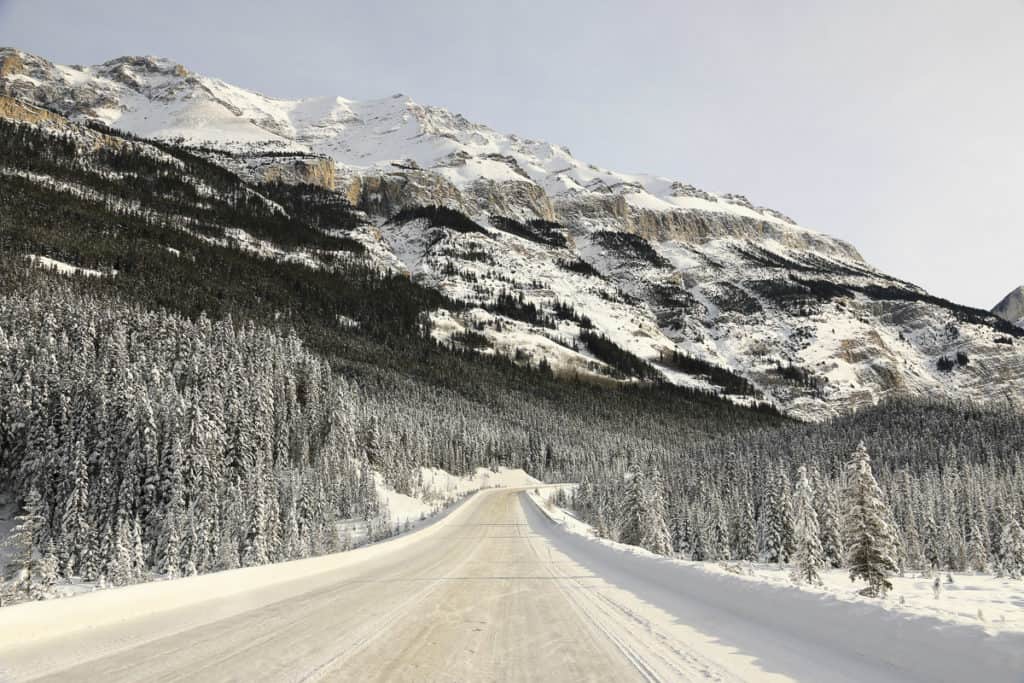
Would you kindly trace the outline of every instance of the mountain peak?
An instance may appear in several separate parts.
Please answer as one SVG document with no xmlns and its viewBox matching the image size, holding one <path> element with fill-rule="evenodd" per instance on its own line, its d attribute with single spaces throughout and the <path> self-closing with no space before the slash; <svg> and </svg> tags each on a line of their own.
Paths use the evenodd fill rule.
<svg viewBox="0 0 1024 683">
<path fill-rule="evenodd" d="M 1019 326 L 1024 327 L 1024 284 L 1013 290 L 1008 294 L 992 309 L 992 313 L 1009 322 Z"/>
<path fill-rule="evenodd" d="M 786 244 L 812 245 L 824 253 L 861 260 L 855 249 L 841 241 L 802 227 L 783 213 L 753 203 L 740 195 L 710 193 L 678 180 L 649 174 L 616 172 L 578 159 L 564 146 L 503 133 L 442 107 L 419 104 L 403 93 L 359 102 L 341 97 L 316 97 L 294 100 L 274 98 L 190 71 L 170 59 L 151 56 L 123 56 L 92 67 L 64 67 L 12 50 L 1 54 L 0 92 L 59 112 L 72 119 L 97 121 L 145 137 L 183 140 L 189 144 L 249 154 L 288 151 L 332 158 L 341 177 L 392 173 L 396 164 L 429 172 L 439 182 L 461 193 L 504 193 L 520 206 L 506 205 L 504 212 L 551 219 L 553 202 L 582 219 L 591 229 L 605 229 L 625 217 L 632 229 L 661 234 L 727 234 Z M 709 230 L 700 217 L 710 217 L 719 228 Z"/>
<path fill-rule="evenodd" d="M 147 55 L 148 56 L 124 56 L 109 60 L 98 67 L 98 70 L 106 72 L 124 71 L 128 70 L 135 71 L 140 71 L 144 73 L 172 75 L 180 77 L 188 76 L 189 72 L 183 65 L 167 58 Z"/>
</svg>

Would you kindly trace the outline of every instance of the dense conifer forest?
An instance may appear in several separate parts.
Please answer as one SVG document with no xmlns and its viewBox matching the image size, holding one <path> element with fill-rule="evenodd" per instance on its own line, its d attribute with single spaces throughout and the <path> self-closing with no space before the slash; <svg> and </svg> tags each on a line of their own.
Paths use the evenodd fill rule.
<svg viewBox="0 0 1024 683">
<path fill-rule="evenodd" d="M 794 562 L 812 540 L 821 545 L 811 564 L 817 568 L 850 566 L 849 543 L 843 539 L 844 518 L 850 511 L 851 462 L 860 470 L 857 454 L 863 452 L 877 485 L 884 531 L 892 534 L 890 551 L 895 567 L 905 570 L 986 571 L 1017 577 L 1024 571 L 1024 540 L 1020 528 L 1024 499 L 1024 418 L 1015 410 L 981 410 L 968 405 L 905 401 L 885 403 L 849 417 L 818 425 L 793 424 L 709 440 L 696 439 L 676 447 L 624 452 L 617 458 L 597 458 L 570 476 L 581 483 L 572 504 L 603 536 L 689 559 Z M 670 530 L 669 543 L 637 530 L 658 528 L 662 523 Z M 639 526 L 629 521 L 637 518 L 655 521 Z"/>
</svg>

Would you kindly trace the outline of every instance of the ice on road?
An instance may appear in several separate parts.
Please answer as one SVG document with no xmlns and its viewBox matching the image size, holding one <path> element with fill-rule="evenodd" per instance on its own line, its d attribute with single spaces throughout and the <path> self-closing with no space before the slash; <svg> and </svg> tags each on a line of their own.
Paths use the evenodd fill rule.
<svg viewBox="0 0 1024 683">
<path fill-rule="evenodd" d="M 219 581 L 248 576 L 245 588 L 199 599 L 184 597 L 210 584 L 212 577 L 199 577 L 0 610 L 0 680 L 105 681 L 385 681 L 857 680 L 957 680 L 966 670 L 976 673 L 975 680 L 1022 680 L 1021 662 L 997 647 L 992 656 L 974 640 L 978 634 L 955 631 L 977 659 L 946 666 L 944 660 L 964 659 L 956 648 L 938 648 L 925 663 L 916 648 L 948 643 L 949 631 L 932 638 L 917 621 L 906 623 L 911 650 L 904 662 L 894 663 L 859 650 L 864 641 L 842 642 L 830 636 L 811 637 L 766 615 L 754 619 L 727 599 L 711 594 L 694 597 L 686 585 L 672 586 L 687 573 L 669 579 L 632 558 L 555 526 L 521 490 L 496 490 L 479 493 L 435 526 L 389 543 L 349 553 L 331 569 L 294 579 L 297 567 L 322 565 L 291 563 L 276 571 L 290 580 L 267 581 L 268 573 L 221 574 Z M 72 628 L 76 603 L 95 613 L 133 589 L 141 606 L 148 591 L 181 591 L 181 607 L 124 615 Z"/>
</svg>

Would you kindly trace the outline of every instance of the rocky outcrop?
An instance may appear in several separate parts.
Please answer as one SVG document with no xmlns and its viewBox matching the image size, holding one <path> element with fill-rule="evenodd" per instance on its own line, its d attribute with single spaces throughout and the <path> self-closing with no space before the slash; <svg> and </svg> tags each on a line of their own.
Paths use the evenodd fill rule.
<svg viewBox="0 0 1024 683">
<path fill-rule="evenodd" d="M 853 246 L 839 240 L 806 230 L 794 229 L 769 220 L 761 220 L 716 211 L 680 210 L 656 211 L 636 208 L 628 203 L 622 195 L 590 196 L 555 200 L 555 210 L 559 221 L 570 226 L 578 224 L 597 225 L 607 229 L 623 229 L 655 242 L 674 241 L 699 244 L 716 238 L 729 237 L 761 241 L 769 239 L 795 249 L 804 249 L 862 262 L 862 258 Z"/>
<path fill-rule="evenodd" d="M 224 167 L 252 183 L 279 182 L 289 184 L 307 184 L 334 191 L 338 188 L 335 162 L 326 157 L 311 155 L 238 155 L 206 149 L 198 149 L 194 151 L 215 163 Z"/>
<path fill-rule="evenodd" d="M 20 53 L 12 50 L 0 51 L 0 78 L 21 74 L 24 67 L 24 61 Z"/>
<path fill-rule="evenodd" d="M 1020 286 L 1011 292 L 992 309 L 992 313 L 1009 322 L 1024 328 L 1024 286 Z"/>
<path fill-rule="evenodd" d="M 64 118 L 47 110 L 34 106 L 6 96 L 0 95 L 0 117 L 21 121 L 27 123 L 37 124 L 45 122 L 59 124 L 63 122 Z"/>
<path fill-rule="evenodd" d="M 302 183 L 318 186 L 330 190 L 336 190 L 336 183 L 335 164 L 332 160 L 325 158 L 312 157 L 275 161 L 271 159 L 260 168 L 261 181 L 267 182 Z"/>
<path fill-rule="evenodd" d="M 469 211 L 462 194 L 454 185 L 436 174 L 424 171 L 404 170 L 404 171 L 382 174 L 351 174 L 340 182 L 338 190 L 344 193 L 349 203 L 371 215 L 383 217 L 388 217 L 407 207 L 436 205 L 456 209 L 463 212 Z"/>
<path fill-rule="evenodd" d="M 92 83 L 71 84 L 50 61 L 9 48 L 1 48 L 0 55 L 3 66 L 0 70 L 0 93 L 16 99 L 55 111 L 69 118 L 94 118 L 98 110 L 106 108 L 117 110 L 120 105 L 119 101 L 108 92 Z"/>
<path fill-rule="evenodd" d="M 109 61 L 103 64 L 98 71 L 110 79 L 128 86 L 134 90 L 139 91 L 146 89 L 146 77 L 152 75 L 159 75 L 170 76 L 181 79 L 186 79 L 190 73 L 181 65 L 169 61 L 147 56 L 128 56 Z"/>
<path fill-rule="evenodd" d="M 35 125 L 44 126 L 54 129 L 73 133 L 81 145 L 94 148 L 106 147 L 118 149 L 127 144 L 123 138 L 115 137 L 95 130 L 85 129 L 75 125 L 64 116 L 11 97 L 0 95 L 0 117 Z"/>
<path fill-rule="evenodd" d="M 550 199 L 540 186 L 530 181 L 515 181 L 497 182 L 487 179 L 478 179 L 466 189 L 465 194 L 474 214 L 485 214 L 507 216 L 526 219 L 538 218 L 555 222 L 558 218 Z"/>
</svg>

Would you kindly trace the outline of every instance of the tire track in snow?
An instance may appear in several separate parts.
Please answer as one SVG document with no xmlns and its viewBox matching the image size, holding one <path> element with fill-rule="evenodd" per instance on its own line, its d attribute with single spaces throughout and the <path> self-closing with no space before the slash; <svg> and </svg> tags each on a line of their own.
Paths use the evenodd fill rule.
<svg viewBox="0 0 1024 683">
<path fill-rule="evenodd" d="M 562 592 L 585 620 L 612 642 L 647 681 L 707 680 L 729 683 L 737 683 L 742 680 L 686 647 L 675 638 L 659 629 L 656 625 L 615 600 L 594 586 L 587 586 L 583 581 L 565 573 L 551 557 L 551 548 L 548 544 L 546 555 L 540 551 L 528 535 L 527 541 L 537 557 L 543 562 L 551 575 L 556 578 Z M 638 637 L 636 633 L 638 628 L 648 637 Z M 572 562 L 567 556 L 564 562 Z"/>
<path fill-rule="evenodd" d="M 482 544 L 476 543 L 472 552 L 466 554 L 461 560 L 442 576 L 432 579 L 422 588 L 386 612 L 363 624 L 358 628 L 346 635 L 346 644 L 329 658 L 295 679 L 302 683 L 310 683 L 320 681 L 340 668 L 351 658 L 369 646 L 381 637 L 389 633 L 389 628 L 408 614 L 411 610 L 439 588 L 448 579 L 461 570 L 476 554 Z M 443 565 L 450 559 L 450 555 L 444 555 L 439 561 L 431 565 L 430 570 Z"/>
</svg>

